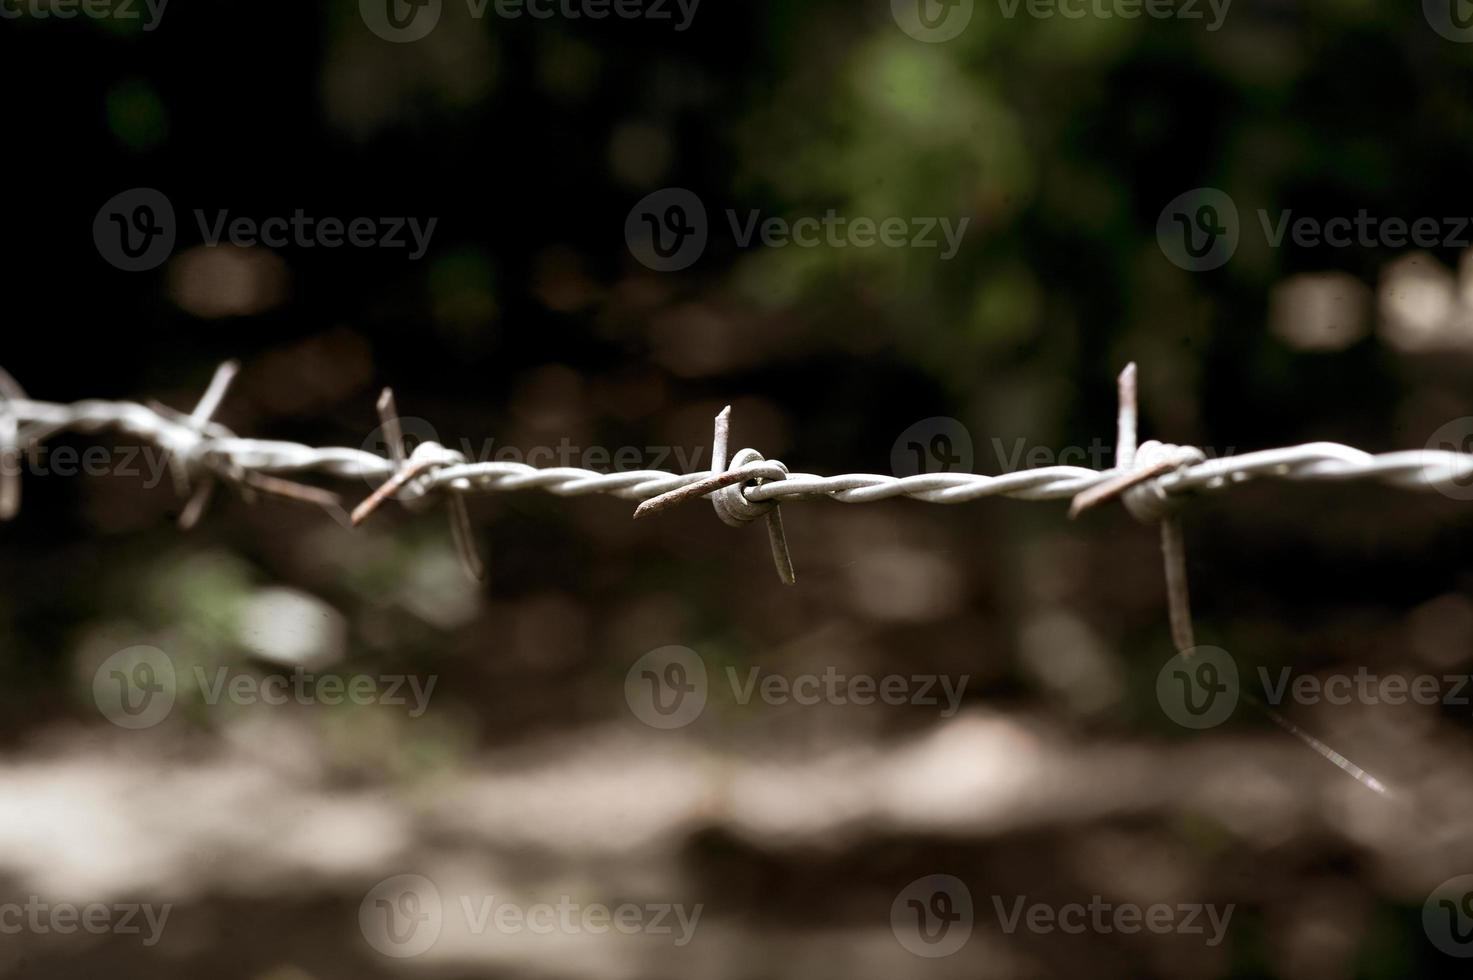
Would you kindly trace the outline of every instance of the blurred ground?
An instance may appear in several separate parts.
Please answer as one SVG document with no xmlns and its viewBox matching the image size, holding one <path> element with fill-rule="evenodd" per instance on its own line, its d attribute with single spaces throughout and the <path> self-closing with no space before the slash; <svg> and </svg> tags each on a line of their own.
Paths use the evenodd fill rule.
<svg viewBox="0 0 1473 980">
<path fill-rule="evenodd" d="M 165 470 L 89 476 L 25 473 L 21 515 L 0 530 L 0 963 L 6 976 L 472 977 L 1399 977 L 1457 972 L 1433 936 L 1469 951 L 1470 890 L 1433 891 L 1472 871 L 1469 708 L 1454 692 L 1473 662 L 1473 523 L 1461 494 L 1267 482 L 1192 501 L 1183 513 L 1199 640 L 1231 651 L 1244 675 L 1438 677 L 1438 704 L 1288 704 L 1283 713 L 1388 784 L 1389 799 L 1366 790 L 1248 707 L 1205 732 L 1174 724 L 1156 688 L 1171 653 L 1157 535 L 1113 505 L 1069 523 L 1063 503 L 799 503 L 784 509 L 799 585 L 778 584 L 759 528 L 728 529 L 700 502 L 634 524 L 629 501 L 504 493 L 470 503 L 489 581 L 472 586 L 456 566 L 443 513 L 389 507 L 352 532 L 309 505 L 222 493 L 188 535 Z M 1473 437 L 1473 252 L 1449 230 L 1467 215 L 1472 48 L 1438 9 L 1377 2 L 1231 6 L 1217 28 L 1185 18 L 1045 17 L 980 2 L 950 41 L 919 40 L 901 4 L 700 4 L 684 29 L 649 18 L 508 17 L 449 2 L 421 40 L 386 40 L 371 4 L 280 10 L 228 1 L 167 8 L 152 28 L 114 13 L 63 18 L 31 5 L 0 21 L 0 68 L 16 165 L 0 231 L 8 261 L 0 361 L 36 400 L 151 399 L 188 412 L 223 359 L 245 365 L 218 418 L 240 434 L 355 447 L 373 443 L 377 391 L 392 384 L 413 431 L 480 454 L 566 453 L 572 465 L 705 469 L 716 411 L 734 405 L 733 440 L 805 472 L 896 472 L 917 440 L 962 468 L 993 474 L 1075 453 L 1112 466 L 1115 373 L 1139 362 L 1143 436 L 1230 453 L 1323 439 L 1386 452 Z M 727 215 L 967 220 L 958 249 L 740 245 Z M 320 219 L 435 219 L 424 247 L 208 244 L 194 212 L 265 222 L 302 210 Z M 500 903 L 702 908 L 691 935 L 499 928 L 466 920 L 491 896 Z M 744 702 L 726 678 L 942 677 L 960 691 L 956 705 Z M 1223 934 L 1005 926 L 1016 899 L 1058 910 L 1097 898 L 1121 906 L 1233 906 Z M 300 667 L 319 678 L 415 680 L 425 703 L 264 703 L 207 696 L 218 676 L 256 691 Z M 673 187 L 693 192 L 708 214 L 706 247 L 686 267 L 659 272 L 636 237 L 641 201 Z M 674 646 L 700 659 L 710 688 L 700 717 L 668 731 L 645 722 L 640 658 Z M 166 196 L 177 240 L 138 272 L 108 242 L 110 202 L 141 187 Z M 6 909 L 33 903 L 171 906 L 157 943 L 136 932 L 36 929 Z M 161 652 L 180 679 L 172 711 L 135 731 L 102 693 L 142 661 L 108 659 L 142 646 Z M 1435 243 L 1274 241 L 1275 222 L 1362 214 L 1438 222 Z M 1235 207 L 1231 255 L 1169 243 L 1174 200 L 1196 221 L 1205 187 Z M 384 938 L 396 914 L 440 929 L 418 956 Z M 907 915 L 955 915 L 966 897 L 971 933 L 915 934 Z M 47 444 L 57 450 L 136 449 L 117 436 L 66 433 Z M 401 874 L 429 879 L 442 905 L 429 920 L 429 891 L 392 891 Z"/>
</svg>

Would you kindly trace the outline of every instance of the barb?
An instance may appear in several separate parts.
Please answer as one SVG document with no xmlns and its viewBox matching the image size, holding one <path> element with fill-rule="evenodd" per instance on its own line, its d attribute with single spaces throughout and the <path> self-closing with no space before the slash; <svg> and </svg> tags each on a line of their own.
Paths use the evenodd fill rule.
<svg viewBox="0 0 1473 980">
<path fill-rule="evenodd" d="M 1145 524 L 1159 521 L 1170 627 L 1174 647 L 1185 661 L 1196 653 L 1195 631 L 1191 614 L 1184 537 L 1179 519 L 1165 511 L 1169 502 L 1160 489 L 1159 478 L 1182 467 L 1198 456 L 1200 451 L 1150 442 L 1137 446 L 1137 400 L 1135 364 L 1131 362 L 1119 376 L 1119 412 L 1117 420 L 1117 461 L 1124 472 L 1078 494 L 1070 509 L 1071 518 L 1086 508 L 1123 493 L 1128 510 Z M 1245 690 L 1240 695 L 1287 733 L 1366 788 L 1385 797 L 1390 795 L 1385 784 L 1319 739 L 1294 724 Z"/>
<path fill-rule="evenodd" d="M 21 451 L 20 420 L 10 406 L 26 398 L 24 390 L 4 370 L 0 368 L 0 521 L 7 521 L 13 518 L 19 510 L 21 493 L 19 458 Z"/>
<path fill-rule="evenodd" d="M 771 501 L 755 503 L 739 486 L 750 481 L 755 489 L 767 481 L 785 481 L 789 475 L 785 465 L 775 461 L 769 462 L 753 449 L 742 449 L 731 460 L 731 468 L 727 470 L 731 408 L 728 404 L 715 418 L 712 448 L 712 476 L 645 501 L 633 512 L 636 519 L 662 511 L 693 497 L 712 494 L 712 504 L 719 518 L 730 526 L 740 526 L 761 516 L 765 518 L 771 552 L 780 581 L 789 585 L 796 584 L 796 575 L 787 543 L 779 505 Z"/>
<path fill-rule="evenodd" d="M 746 463 L 714 477 L 709 470 L 685 474 L 648 470 L 607 473 L 571 467 L 538 467 L 512 462 L 460 462 L 453 453 L 411 483 L 416 495 L 437 491 L 461 495 L 537 490 L 565 497 L 600 494 L 649 503 L 640 516 L 665 507 L 657 498 L 684 490 L 678 499 L 760 479 L 759 486 L 741 488 L 741 496 L 750 503 L 791 502 L 823 498 L 853 505 L 903 497 L 928 503 L 957 504 L 995 496 L 1026 500 L 1072 500 L 1088 493 L 1079 510 L 1119 494 L 1129 500 L 1173 499 L 1194 492 L 1215 492 L 1257 479 L 1323 482 L 1372 481 L 1412 490 L 1429 490 L 1473 476 L 1473 454 L 1427 449 L 1373 455 L 1345 445 L 1321 442 L 1206 459 L 1196 450 L 1147 442 L 1128 461 L 1108 470 L 1058 465 L 1002 474 L 940 473 L 900 477 L 866 472 L 828 476 L 789 471 L 784 479 L 776 460 Z M 124 401 L 87 400 L 62 404 L 0 394 L 0 422 L 16 425 L 21 446 L 27 447 L 63 430 L 87 433 L 111 431 L 180 455 L 185 461 L 237 483 L 243 473 L 278 476 L 292 474 L 383 483 L 402 471 L 404 460 L 350 447 L 315 447 L 295 442 L 238 437 L 222 427 L 165 408 Z M 1153 450 L 1166 454 L 1152 459 L 1150 470 L 1137 470 L 1134 464 L 1148 458 Z M 218 399 L 210 396 L 195 411 L 212 412 Z"/>
<path fill-rule="evenodd" d="M 1070 517 L 1116 497 L 1142 522 L 1160 523 L 1172 636 L 1178 651 L 1189 656 L 1195 642 L 1189 606 L 1183 536 L 1170 507 L 1189 491 L 1215 491 L 1263 478 L 1299 481 L 1373 481 L 1417 491 L 1462 485 L 1473 473 L 1473 454 L 1427 449 L 1373 455 L 1341 444 L 1319 442 L 1208 460 L 1200 449 L 1136 440 L 1137 407 L 1134 363 L 1120 374 L 1115 468 L 1104 470 L 1054 465 L 996 476 L 965 473 L 924 474 L 902 478 L 864 473 L 824 476 L 795 472 L 747 447 L 728 457 L 729 407 L 716 417 L 711 471 L 678 474 L 655 470 L 606 473 L 569 467 L 539 467 L 509 462 L 467 462 L 462 454 L 428 441 L 408 453 L 391 390 L 385 389 L 376 405 L 390 456 L 344 447 L 314 447 L 294 442 L 242 438 L 212 420 L 239 368 L 234 361 L 222 365 L 191 414 L 136 402 L 89 400 L 64 405 L 34 400 L 0 369 L 0 521 L 13 516 L 20 502 L 18 457 L 55 433 L 113 431 L 165 450 L 187 503 L 178 522 L 187 529 L 200 517 L 218 481 L 229 481 L 249 496 L 256 492 L 312 503 L 345 520 L 339 496 L 321 488 L 283 479 L 281 474 L 315 474 L 336 479 L 378 481 L 378 485 L 350 515 L 356 527 L 391 498 L 411 504 L 435 495 L 448 497 L 452 535 L 463 567 L 474 580 L 484 576 L 464 498 L 469 495 L 538 489 L 564 498 L 599 493 L 643 502 L 633 515 L 642 518 L 696 497 L 709 495 L 720 519 L 735 526 L 765 516 L 775 565 L 783 582 L 795 581 L 777 504 L 819 498 L 854 504 L 904 497 L 930 503 L 955 504 L 996 496 L 1027 500 L 1071 499 Z M 1387 786 L 1321 741 L 1249 696 L 1276 724 L 1363 785 L 1385 796 Z"/>
<path fill-rule="evenodd" d="M 409 453 L 392 389 L 384 388 L 376 405 L 392 463 L 399 471 L 384 483 L 351 513 L 350 520 L 353 527 L 358 526 L 389 498 L 409 488 L 422 476 L 443 467 L 464 461 L 463 456 L 432 442 L 422 444 Z M 474 544 L 474 532 L 466 502 L 461 495 L 451 495 L 448 502 L 452 540 L 463 569 L 470 579 L 477 582 L 485 580 L 486 568 Z"/>
</svg>

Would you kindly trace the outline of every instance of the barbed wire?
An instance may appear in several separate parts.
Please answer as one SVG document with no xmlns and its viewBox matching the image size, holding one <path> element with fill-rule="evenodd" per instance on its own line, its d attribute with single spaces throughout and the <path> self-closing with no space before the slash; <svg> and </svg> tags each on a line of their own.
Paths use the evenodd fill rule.
<svg viewBox="0 0 1473 980">
<path fill-rule="evenodd" d="M 0 518 L 13 517 L 19 507 L 19 470 L 13 460 L 59 432 L 118 432 L 164 450 L 179 488 L 193 494 L 182 523 L 193 524 L 217 479 L 259 491 L 303 499 L 341 513 L 340 497 L 327 491 L 278 478 L 309 474 L 381 484 L 350 516 L 356 525 L 391 497 L 410 504 L 431 497 L 536 490 L 564 497 L 603 494 L 642 502 L 634 516 L 643 517 L 695 496 L 711 495 L 721 519 L 737 525 L 774 511 L 777 504 L 823 498 L 854 504 L 904 497 L 928 503 L 957 504 L 996 496 L 1035 501 L 1071 499 L 1073 515 L 1108 498 L 1123 494 L 1126 505 L 1141 520 L 1158 521 L 1184 493 L 1225 489 L 1257 478 L 1330 482 L 1369 480 L 1412 490 L 1437 489 L 1473 479 L 1473 454 L 1433 448 L 1376 454 L 1327 441 L 1211 458 L 1198 448 L 1147 441 L 1109 470 L 1056 464 L 996 475 L 962 472 L 923 473 L 909 476 L 857 473 L 827 476 L 794 471 L 747 448 L 724 460 L 729 408 L 718 418 L 711 470 L 688 473 L 648 470 L 605 472 L 569 466 L 538 467 L 526 463 L 470 461 L 461 453 L 429 440 L 407 452 L 389 392 L 380 400 L 380 416 L 390 456 L 351 447 L 316 447 L 290 441 L 243 438 L 212 420 L 239 368 L 232 362 L 221 366 L 199 404 L 188 415 L 157 404 L 92 399 L 65 404 L 31 400 L 14 380 L 0 370 L 0 451 L 6 463 L 0 477 Z"/>
<path fill-rule="evenodd" d="M 632 516 L 644 518 L 696 497 L 709 497 L 720 520 L 736 527 L 764 517 L 777 573 L 786 584 L 796 582 L 778 505 L 820 497 L 851 504 L 905 497 L 929 503 L 955 504 L 996 496 L 1027 500 L 1071 499 L 1070 517 L 1117 496 L 1141 522 L 1160 524 L 1172 638 L 1184 663 L 1197 651 L 1189 604 L 1183 536 L 1172 509 L 1189 492 L 1218 490 L 1262 478 L 1302 481 L 1375 481 L 1411 490 L 1465 488 L 1473 475 L 1473 454 L 1434 448 L 1374 454 L 1336 443 L 1319 442 L 1208 459 L 1202 449 L 1150 441 L 1137 445 L 1135 364 L 1120 374 L 1115 467 L 1101 470 L 1056 464 L 999 475 L 943 472 L 903 476 L 860 473 L 826 476 L 796 472 L 748 447 L 728 457 L 730 406 L 715 417 L 710 470 L 682 474 L 656 470 L 603 472 L 567 466 L 539 467 L 517 462 L 475 462 L 431 439 L 409 448 L 391 390 L 382 392 L 377 408 L 388 457 L 362 448 L 312 446 L 289 441 L 243 438 L 213 420 L 239 368 L 227 361 L 216 372 L 204 396 L 188 415 L 159 404 L 97 400 L 62 404 L 31 400 L 15 380 L 0 369 L 0 520 L 13 518 L 19 509 L 21 469 L 15 459 L 60 432 L 118 432 L 164 450 L 179 493 L 188 498 L 179 519 L 184 528 L 196 523 L 218 482 L 233 483 L 249 496 L 257 491 L 307 501 L 356 527 L 390 498 L 415 507 L 439 497 L 448 502 L 453 540 L 466 573 L 479 580 L 484 574 L 465 503 L 466 495 L 538 490 L 564 497 L 603 494 L 641 502 Z M 1264 705 L 1258 707 L 1308 747 L 1374 792 L 1386 794 L 1386 785 Z M 303 474 L 365 480 L 378 486 L 348 515 L 337 493 L 284 478 Z"/>
</svg>

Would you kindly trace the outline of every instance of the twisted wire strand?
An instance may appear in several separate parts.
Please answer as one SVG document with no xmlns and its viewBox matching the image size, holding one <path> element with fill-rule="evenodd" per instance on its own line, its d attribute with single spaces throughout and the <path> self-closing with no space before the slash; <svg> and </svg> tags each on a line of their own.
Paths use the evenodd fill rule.
<svg viewBox="0 0 1473 980">
<path fill-rule="evenodd" d="M 336 495 L 287 483 L 279 475 L 310 473 L 377 484 L 377 488 L 351 515 L 355 525 L 390 495 L 412 505 L 435 493 L 450 494 L 451 529 L 463 567 L 472 579 L 481 579 L 485 568 L 474 546 L 463 495 L 538 489 L 562 497 L 602 494 L 643 502 L 635 517 L 698 495 L 710 496 L 724 522 L 740 525 L 764 514 L 778 575 L 788 585 L 795 581 L 777 504 L 820 497 L 855 504 L 905 497 L 929 503 L 954 504 L 995 496 L 1029 500 L 1073 499 L 1070 515 L 1117 495 L 1136 518 L 1161 524 L 1173 637 L 1184 657 L 1194 646 L 1179 523 L 1167 515 L 1173 494 L 1219 490 L 1260 478 L 1300 481 L 1373 481 L 1413 490 L 1466 488 L 1473 483 L 1473 454 L 1431 448 L 1374 455 L 1342 444 L 1318 442 L 1209 459 L 1200 449 L 1150 441 L 1136 446 L 1134 364 L 1122 372 L 1116 467 L 1105 471 L 1059 464 L 998 475 L 943 473 L 901 477 L 863 473 L 828 476 L 794 472 L 748 448 L 727 456 L 728 407 L 716 418 L 712 471 L 679 474 L 652 469 L 607 473 L 572 467 L 540 467 L 514 462 L 468 462 L 463 454 L 429 441 L 407 452 L 390 391 L 378 403 L 391 457 L 349 447 L 315 447 L 289 441 L 243 438 L 212 420 L 237 369 L 233 362 L 223 365 L 192 414 L 126 401 L 86 400 L 67 405 L 32 400 L 0 369 L 0 520 L 14 516 L 21 495 L 15 457 L 61 431 L 115 431 L 165 449 L 180 489 L 192 495 L 180 523 L 188 527 L 207 503 L 214 480 L 233 480 L 245 488 L 270 489 L 315 502 L 342 516 Z M 1320 755 L 1375 792 L 1386 794 L 1385 785 L 1320 741 L 1266 707 L 1269 717 Z"/>
<path fill-rule="evenodd" d="M 387 481 L 398 470 L 393 460 L 363 449 L 311 446 L 294 442 L 239 437 L 221 425 L 137 402 L 93 400 L 64 404 L 25 399 L 0 400 L 0 416 L 13 422 L 11 438 L 0 449 L 11 454 L 66 430 L 87 433 L 113 431 L 147 442 L 217 475 L 314 473 L 333 478 Z M 766 481 L 742 490 L 751 503 L 827 498 L 845 503 L 863 503 L 905 497 L 929 503 L 955 504 L 996 496 L 1035 501 L 1069 499 L 1128 471 L 1053 465 L 1001 474 L 939 473 L 898 477 L 867 472 L 826 476 L 799 472 L 780 473 L 777 460 L 762 460 L 736 468 L 750 479 Z M 1162 494 L 1220 490 L 1257 478 L 1328 482 L 1366 480 L 1423 491 L 1473 479 L 1473 454 L 1436 449 L 1410 450 L 1374 455 L 1339 443 L 1318 442 L 1190 462 L 1154 479 Z M 405 498 L 440 491 L 473 495 L 536 489 L 563 497 L 604 494 L 635 501 L 647 500 L 709 478 L 709 471 L 682 474 L 656 470 L 604 472 L 566 466 L 540 467 L 514 462 L 463 462 L 463 454 L 444 449 L 445 461 L 405 487 Z"/>
</svg>

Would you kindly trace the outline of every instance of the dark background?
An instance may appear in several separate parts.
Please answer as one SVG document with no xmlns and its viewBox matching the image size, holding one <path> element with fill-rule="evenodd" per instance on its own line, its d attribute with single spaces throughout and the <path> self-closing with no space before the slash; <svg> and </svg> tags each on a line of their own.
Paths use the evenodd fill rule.
<svg viewBox="0 0 1473 980">
<path fill-rule="evenodd" d="M 1405 976 L 1455 968 L 1422 934 L 1421 903 L 1442 880 L 1471 870 L 1468 707 L 1319 706 L 1287 713 L 1395 788 L 1394 804 L 1377 798 L 1254 714 L 1202 735 L 1173 726 L 1154 699 L 1155 675 L 1171 653 L 1156 534 L 1113 506 L 1070 524 L 1063 503 L 796 503 L 784 509 L 800 584 L 777 584 L 759 528 L 728 529 L 701 503 L 633 525 L 631 501 L 503 493 L 470 502 L 490 578 L 472 590 L 457 579 L 442 513 L 391 507 L 351 534 L 308 505 L 221 493 L 197 529 L 181 534 L 170 483 L 26 476 L 22 515 L 0 531 L 1 869 L 7 892 L 177 903 L 159 948 L 125 937 L 4 936 L 5 967 L 16 976 L 808 976 Z M 888 472 L 899 433 L 924 418 L 953 418 L 972 436 L 975 471 L 1000 472 L 992 441 L 1058 448 L 1113 442 L 1116 372 L 1139 363 L 1143 437 L 1238 452 L 1321 439 L 1375 451 L 1422 448 L 1443 424 L 1472 414 L 1473 297 L 1462 247 L 1268 247 L 1255 213 L 1452 219 L 1471 214 L 1473 46 L 1441 38 L 1415 4 L 1235 2 L 1218 32 L 1199 21 L 1005 18 L 985 0 L 956 40 L 926 45 L 901 32 L 885 3 L 701 3 L 686 32 L 664 21 L 472 18 L 453 0 L 429 38 L 395 45 L 369 32 L 354 5 L 218 3 L 169 5 L 155 31 L 107 18 L 0 20 L 0 77 L 9 160 L 2 363 L 35 400 L 154 399 L 188 412 L 222 359 L 244 364 L 218 420 L 245 435 L 362 446 L 381 386 L 455 444 L 540 445 L 709 447 L 711 416 L 734 402 L 734 440 L 808 473 Z M 1467 502 L 1364 484 L 1265 482 L 1192 501 L 1183 512 L 1199 637 L 1256 664 L 1308 673 L 1466 673 L 1473 639 Z M 151 642 L 184 659 L 272 671 L 239 640 L 241 604 L 273 587 L 313 596 L 346 624 L 338 671 L 435 673 L 440 685 L 426 719 L 318 708 L 186 713 L 142 734 L 109 726 L 88 697 L 93 651 Z M 675 894 L 708 906 L 697 940 L 685 949 L 479 943 L 443 957 L 398 962 L 376 955 L 356 929 L 358 900 L 381 877 L 449 865 L 477 868 L 487 891 Z M 969 675 L 964 711 L 952 720 L 918 708 L 725 707 L 680 733 L 637 725 L 620 693 L 630 663 L 669 643 L 694 648 L 714 666 Z M 1004 935 L 986 896 L 1027 894 L 1044 901 L 1237 902 L 1226 944 L 1212 950 L 1190 937 Z M 965 216 L 971 221 L 955 259 L 922 249 L 738 249 L 725 226 L 726 207 L 772 215 Z M 437 217 L 429 254 L 365 248 L 201 249 L 192 209 L 252 216 Z M 891 937 L 888 907 L 905 883 L 936 872 L 966 880 L 979 909 L 973 941 L 952 958 L 912 958 Z M 711 214 L 711 245 L 689 270 L 652 273 L 630 255 L 624 218 L 644 195 L 670 185 L 695 190 Z M 91 228 L 103 203 L 134 186 L 158 188 L 179 215 L 174 258 L 154 271 L 123 273 L 100 255 Z M 1240 212 L 1241 245 L 1222 268 L 1192 273 L 1167 260 L 1155 233 L 1163 206 L 1198 186 L 1227 191 Z M 311 857 L 342 838 L 366 841 L 331 861 Z M 461 604 L 448 620 L 421 612 L 448 594 Z M 369 486 L 337 483 L 352 504 Z"/>
</svg>

